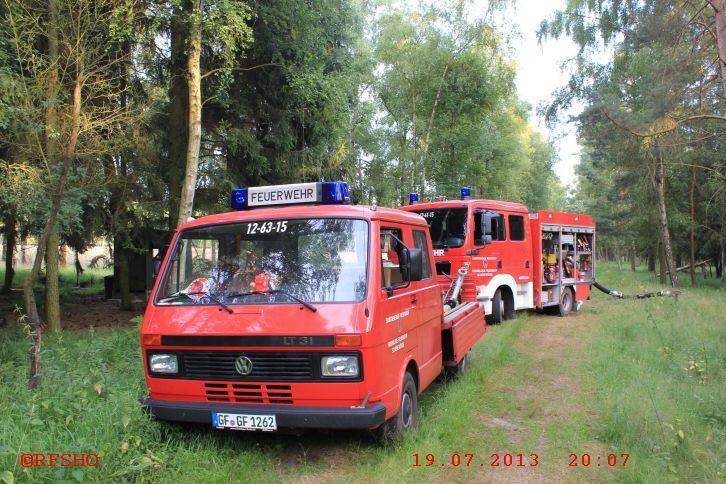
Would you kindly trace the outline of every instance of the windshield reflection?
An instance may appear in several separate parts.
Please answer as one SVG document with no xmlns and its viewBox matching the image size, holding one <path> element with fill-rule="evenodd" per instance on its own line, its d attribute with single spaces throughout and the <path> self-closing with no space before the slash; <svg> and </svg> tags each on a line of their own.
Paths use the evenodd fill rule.
<svg viewBox="0 0 726 484">
<path fill-rule="evenodd" d="M 176 244 L 155 301 L 159 305 L 214 304 L 213 298 L 231 304 L 295 303 L 295 298 L 311 303 L 340 302 L 360 302 L 365 296 L 367 284 L 368 223 L 362 220 L 342 219 L 281 219 L 254 221 L 211 226 L 183 231 Z"/>
<path fill-rule="evenodd" d="M 445 209 L 433 209 L 414 211 L 425 218 L 429 227 L 433 248 L 457 248 L 463 246 L 466 236 L 467 208 L 450 208 Z"/>
</svg>

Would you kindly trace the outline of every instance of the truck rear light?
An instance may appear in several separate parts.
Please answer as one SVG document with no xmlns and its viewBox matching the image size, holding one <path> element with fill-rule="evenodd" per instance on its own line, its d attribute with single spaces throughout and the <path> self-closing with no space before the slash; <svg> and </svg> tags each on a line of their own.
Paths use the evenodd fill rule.
<svg viewBox="0 0 726 484">
<path fill-rule="evenodd" d="M 362 339 L 360 334 L 346 334 L 342 335 L 335 335 L 335 346 L 341 347 L 360 346 L 362 343 Z"/>
<path fill-rule="evenodd" d="M 144 334 L 142 337 L 142 342 L 143 346 L 159 346 L 162 344 L 161 341 L 161 335 L 155 334 Z"/>
</svg>

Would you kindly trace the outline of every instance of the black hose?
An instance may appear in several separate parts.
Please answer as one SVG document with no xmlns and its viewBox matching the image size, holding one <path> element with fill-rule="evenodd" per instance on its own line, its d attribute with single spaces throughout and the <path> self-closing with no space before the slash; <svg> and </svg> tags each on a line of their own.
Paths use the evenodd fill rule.
<svg viewBox="0 0 726 484">
<path fill-rule="evenodd" d="M 614 297 L 625 299 L 644 299 L 648 298 L 661 296 L 662 297 L 672 297 L 677 298 L 679 291 L 673 291 L 665 289 L 657 292 L 653 292 L 637 294 L 626 295 L 619 291 L 611 290 L 594 280 L 593 284 L 596 288 L 605 293 Z"/>
</svg>

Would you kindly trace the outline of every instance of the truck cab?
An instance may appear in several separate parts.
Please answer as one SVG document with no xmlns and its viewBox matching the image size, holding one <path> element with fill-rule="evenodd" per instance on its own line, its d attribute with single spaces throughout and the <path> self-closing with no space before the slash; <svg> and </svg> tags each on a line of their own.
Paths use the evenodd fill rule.
<svg viewBox="0 0 726 484">
<path fill-rule="evenodd" d="M 444 315 L 426 220 L 415 214 L 393 209 L 348 205 L 347 185 L 340 181 L 242 189 L 233 192 L 233 211 L 187 222 L 175 234 L 157 279 L 141 328 L 141 341 L 149 398 L 143 403 L 157 419 L 207 423 L 218 428 L 271 431 L 281 428 L 381 428 L 397 434 L 416 425 L 416 396 L 440 374 L 444 365 L 456 367 L 483 333 L 484 321 L 470 305 Z M 476 338 L 458 336 L 468 326 L 477 326 Z"/>
</svg>

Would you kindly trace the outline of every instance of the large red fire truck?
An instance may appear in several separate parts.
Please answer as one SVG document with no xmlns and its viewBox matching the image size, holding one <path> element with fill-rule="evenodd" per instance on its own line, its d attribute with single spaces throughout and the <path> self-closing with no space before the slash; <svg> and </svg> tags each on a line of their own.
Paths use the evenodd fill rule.
<svg viewBox="0 0 726 484">
<path fill-rule="evenodd" d="M 239 189 L 233 192 L 233 212 L 205 217 L 186 223 L 176 232 L 159 272 L 140 332 L 149 397 L 144 403 L 153 416 L 166 420 L 201 422 L 220 428 L 271 431 L 281 428 L 378 428 L 384 433 L 400 433 L 416 425 L 418 396 L 445 368 L 455 373 L 466 368 L 468 351 L 485 334 L 485 319 L 479 303 L 471 300 L 451 308 L 443 304 L 436 276 L 429 232 L 425 218 L 401 210 L 349 205 L 348 187 L 342 181 Z"/>
<path fill-rule="evenodd" d="M 411 205 L 401 208 L 422 215 L 427 221 L 432 239 L 437 277 L 442 289 L 450 288 L 452 278 L 464 273 L 463 284 L 459 294 L 447 294 L 446 300 L 481 301 L 491 324 L 513 318 L 516 310 L 537 308 L 546 312 L 566 316 L 573 310 L 578 310 L 583 301 L 589 298 L 591 284 L 595 283 L 594 262 L 595 226 L 590 215 L 540 210 L 533 214 L 522 204 L 490 200 L 470 199 L 470 189 L 464 187 L 460 200 L 439 200 L 418 204 L 418 194 L 411 194 Z"/>
</svg>

